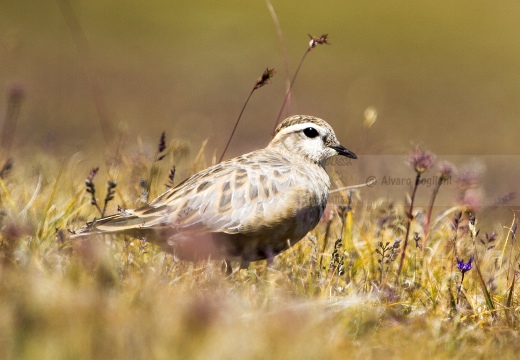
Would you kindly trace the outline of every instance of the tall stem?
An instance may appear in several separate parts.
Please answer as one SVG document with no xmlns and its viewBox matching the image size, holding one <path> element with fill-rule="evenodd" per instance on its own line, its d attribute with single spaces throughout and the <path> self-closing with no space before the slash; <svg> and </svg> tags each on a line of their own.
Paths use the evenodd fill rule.
<svg viewBox="0 0 520 360">
<path fill-rule="evenodd" d="M 253 93 L 256 89 L 256 87 L 254 87 L 251 91 L 244 104 L 236 121 L 233 129 L 225 147 L 220 157 L 218 162 L 221 162 L 228 148 L 236 130 L 242 115 Z"/>
<path fill-rule="evenodd" d="M 288 90 L 287 91 L 280 109 L 272 132 L 274 133 L 278 125 L 284 108 L 290 96 L 292 88 L 299 72 L 304 61 L 307 55 L 313 47 L 308 47 L 301 60 L 295 72 L 295 74 L 291 82 Z"/>
<path fill-rule="evenodd" d="M 396 282 L 398 282 L 403 265 L 407 247 L 408 243 L 408 239 L 413 218 L 413 211 L 414 201 L 418 186 L 420 182 L 421 172 L 417 172 L 416 180 L 411 199 L 409 211 L 407 215 L 408 219 L 406 234 L 404 240 L 403 250 L 401 256 L 398 269 L 397 275 Z"/>
<path fill-rule="evenodd" d="M 442 178 L 441 178 L 434 189 L 432 195 L 428 209 L 426 218 L 425 229 L 425 233 L 423 247 L 423 252 L 426 247 L 426 246 L 428 239 L 430 227 L 430 224 L 431 216 L 434 204 L 439 191 L 440 187 L 442 183 Z"/>
</svg>

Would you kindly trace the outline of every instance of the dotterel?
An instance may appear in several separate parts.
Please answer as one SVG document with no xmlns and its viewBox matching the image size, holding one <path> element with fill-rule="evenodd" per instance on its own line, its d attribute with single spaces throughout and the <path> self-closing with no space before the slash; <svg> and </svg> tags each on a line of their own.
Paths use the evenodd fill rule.
<svg viewBox="0 0 520 360">
<path fill-rule="evenodd" d="M 274 137 L 266 148 L 248 153 L 212 166 L 190 177 L 164 193 L 148 204 L 133 210 L 127 210 L 89 223 L 77 231 L 73 237 L 93 234 L 126 234 L 140 238 L 144 238 L 181 259 L 188 260 L 213 259 L 238 260 L 244 268 L 249 262 L 272 258 L 296 243 L 318 224 L 326 206 L 331 181 L 325 170 L 325 163 L 331 156 L 340 155 L 355 159 L 357 155 L 340 145 L 331 126 L 323 120 L 312 116 L 290 116 L 279 124 Z"/>
</svg>

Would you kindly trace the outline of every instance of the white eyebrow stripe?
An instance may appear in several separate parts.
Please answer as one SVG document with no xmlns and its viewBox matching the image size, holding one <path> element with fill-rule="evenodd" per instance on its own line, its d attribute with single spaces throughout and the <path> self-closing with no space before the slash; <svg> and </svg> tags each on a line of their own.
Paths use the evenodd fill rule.
<svg viewBox="0 0 520 360">
<path fill-rule="evenodd" d="M 312 122 L 304 122 L 306 123 L 295 124 L 287 127 L 281 130 L 277 135 L 280 134 L 286 134 L 288 133 L 300 131 L 305 129 L 311 127 L 315 128 L 320 134 L 321 135 L 325 133 L 326 133 L 326 129 Z"/>
</svg>

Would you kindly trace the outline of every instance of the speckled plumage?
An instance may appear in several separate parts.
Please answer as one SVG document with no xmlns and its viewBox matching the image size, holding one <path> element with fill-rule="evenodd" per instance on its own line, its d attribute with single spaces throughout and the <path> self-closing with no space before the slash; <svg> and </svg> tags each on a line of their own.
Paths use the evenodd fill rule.
<svg viewBox="0 0 520 360">
<path fill-rule="evenodd" d="M 180 258 L 189 260 L 204 259 L 215 259 L 238 260 L 242 263 L 271 258 L 296 243 L 315 227 L 321 217 L 327 202 L 330 180 L 324 169 L 325 161 L 332 156 L 339 154 L 355 158 L 354 154 L 342 147 L 337 140 L 333 130 L 324 120 L 310 116 L 292 116 L 283 121 L 277 128 L 275 136 L 267 147 L 212 166 L 192 176 L 141 208 L 125 211 L 93 222 L 78 230 L 77 235 L 96 233 L 123 233 L 138 237 L 144 237 Z M 313 139 L 304 133 L 316 135 Z M 309 127 L 318 132 L 309 132 Z"/>
</svg>

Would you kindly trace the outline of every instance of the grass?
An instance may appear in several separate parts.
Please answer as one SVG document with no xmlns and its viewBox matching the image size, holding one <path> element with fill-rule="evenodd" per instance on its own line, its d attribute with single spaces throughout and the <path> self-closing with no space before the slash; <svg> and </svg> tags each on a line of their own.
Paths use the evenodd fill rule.
<svg viewBox="0 0 520 360">
<path fill-rule="evenodd" d="M 1 221 L 0 246 L 0 357 L 5 359 L 178 358 L 388 358 L 514 358 L 520 347 L 518 339 L 518 286 L 513 286 L 518 269 L 517 244 L 510 230 L 493 235 L 477 234 L 478 212 L 475 227 L 471 223 L 471 217 L 457 205 L 433 219 L 426 250 L 417 246 L 424 240 L 411 237 L 399 279 L 397 251 L 388 250 L 397 239 L 402 240 L 409 222 L 405 207 L 392 201 L 365 202 L 361 190 L 342 206 L 328 205 L 327 214 L 317 228 L 296 246 L 276 257 L 271 266 L 260 261 L 225 278 L 219 262 L 180 262 L 142 240 L 113 236 L 104 239 L 68 240 L 66 230 L 76 228 L 99 214 L 91 202 L 80 174 L 90 174 L 75 157 L 61 162 L 50 156 L 39 154 L 26 161 L 15 161 L 13 170 L 0 181 Z M 209 161 L 199 154 L 193 164 L 186 160 L 186 150 L 179 151 L 178 141 L 171 141 L 160 163 L 155 154 L 124 149 L 105 171 L 118 185 L 108 213 L 114 212 L 116 204 L 136 206 L 141 193 L 137 179 L 150 177 L 152 197 L 163 190 L 173 160 L 187 164 L 187 171 L 197 171 Z M 474 267 L 466 273 L 461 287 L 462 272 L 458 270 L 455 255 L 468 261 L 470 253 L 475 255 Z M 99 204 L 105 195 L 101 170 L 94 182 L 97 186 Z M 410 227 L 417 231 L 419 214 L 428 209 L 416 209 Z"/>
</svg>

